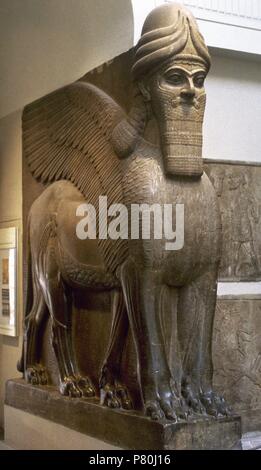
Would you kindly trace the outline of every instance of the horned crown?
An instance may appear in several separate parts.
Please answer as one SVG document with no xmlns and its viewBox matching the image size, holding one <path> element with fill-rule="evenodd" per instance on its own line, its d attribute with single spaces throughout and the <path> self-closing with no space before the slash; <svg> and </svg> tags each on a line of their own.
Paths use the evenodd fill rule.
<svg viewBox="0 0 261 470">
<path fill-rule="evenodd" d="M 203 37 L 199 31 L 197 23 L 192 14 L 181 5 L 175 3 L 173 4 L 165 4 L 153 10 L 148 16 L 144 24 L 141 37 L 136 47 L 135 61 L 132 70 L 134 80 L 139 80 L 144 76 L 155 71 L 155 69 L 172 57 L 176 60 L 181 60 L 190 62 L 195 61 L 201 63 L 206 67 L 207 71 L 210 69 L 211 61 L 209 53 Z"/>
</svg>

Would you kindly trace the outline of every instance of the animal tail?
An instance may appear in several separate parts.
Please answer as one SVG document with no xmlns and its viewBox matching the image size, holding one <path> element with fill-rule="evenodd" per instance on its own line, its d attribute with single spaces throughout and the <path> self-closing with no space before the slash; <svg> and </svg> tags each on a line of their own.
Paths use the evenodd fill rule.
<svg viewBox="0 0 261 470">
<path fill-rule="evenodd" d="M 32 309 L 34 300 L 33 282 L 32 261 L 32 257 L 30 239 L 30 217 L 28 222 L 27 239 L 27 272 L 26 295 L 25 312 L 24 321 L 24 332 L 25 330 L 25 321 Z M 17 361 L 17 370 L 22 373 L 25 371 L 25 350 L 26 332 L 24 335 L 23 341 L 21 358 Z"/>
</svg>

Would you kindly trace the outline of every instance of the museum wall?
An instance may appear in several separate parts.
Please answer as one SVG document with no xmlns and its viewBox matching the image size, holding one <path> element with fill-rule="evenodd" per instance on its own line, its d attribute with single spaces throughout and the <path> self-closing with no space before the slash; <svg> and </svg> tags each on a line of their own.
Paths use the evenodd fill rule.
<svg viewBox="0 0 261 470">
<path fill-rule="evenodd" d="M 204 157 L 211 158 L 225 159 L 261 162 L 260 143 L 260 132 L 259 132 L 261 121 L 261 91 L 260 62 L 256 62 L 234 57 L 228 57 L 214 56 L 213 58 L 211 71 L 206 83 L 207 91 L 207 104 L 205 122 L 204 147 Z"/>
<path fill-rule="evenodd" d="M 21 271 L 22 265 L 21 261 L 22 257 L 21 243 L 22 233 L 22 180 L 21 176 L 22 168 L 21 111 L 12 114 L 0 121 L 0 228 L 4 228 L 10 226 L 17 226 L 19 231 L 20 252 L 19 253 L 19 275 L 20 281 L 18 285 L 18 311 L 19 321 L 18 330 L 21 336 L 22 312 L 22 308 Z M 21 337 L 14 338 L 0 335 L 0 428 L 3 424 L 3 407 L 5 382 L 8 378 L 17 376 L 16 365 L 20 351 Z"/>
<path fill-rule="evenodd" d="M 38 98 L 77 79 L 89 70 L 125 51 L 133 45 L 133 17 L 131 0 L 72 0 L 24 0 L 1 0 L 0 9 L 1 26 L 0 31 L 0 59 L 1 67 L 0 88 L 5 91 L 0 93 L 0 118 L 18 109 Z"/>
</svg>

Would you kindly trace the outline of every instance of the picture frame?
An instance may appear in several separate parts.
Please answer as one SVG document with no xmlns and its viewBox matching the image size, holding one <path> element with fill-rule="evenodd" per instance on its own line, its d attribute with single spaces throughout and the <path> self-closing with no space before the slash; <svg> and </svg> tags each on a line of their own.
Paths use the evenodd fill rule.
<svg viewBox="0 0 261 470">
<path fill-rule="evenodd" d="M 18 227 L 0 228 L 0 334 L 13 337 L 17 336 L 17 327 L 18 323 L 17 314 L 17 310 L 18 297 L 17 292 L 18 282 L 17 278 L 18 268 Z"/>
</svg>

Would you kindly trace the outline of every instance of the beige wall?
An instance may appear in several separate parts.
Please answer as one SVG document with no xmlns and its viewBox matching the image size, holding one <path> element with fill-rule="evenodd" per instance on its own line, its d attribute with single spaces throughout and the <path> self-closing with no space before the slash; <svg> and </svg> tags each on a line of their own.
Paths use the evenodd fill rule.
<svg viewBox="0 0 261 470">
<path fill-rule="evenodd" d="M 22 216 L 22 183 L 21 179 L 22 163 L 21 155 L 22 151 L 21 136 L 21 112 L 18 111 L 1 120 L 0 121 L 0 222 L 8 222 L 11 220 L 19 220 Z"/>
<path fill-rule="evenodd" d="M 207 103 L 205 123 L 204 146 L 204 156 L 207 158 L 215 158 L 261 162 L 260 141 L 261 117 L 261 63 L 238 58 L 213 56 L 213 62 L 211 71 L 206 83 L 207 93 Z"/>
<path fill-rule="evenodd" d="M 19 230 L 19 244 L 21 248 L 22 230 L 22 159 L 21 136 L 21 111 L 10 115 L 4 119 L 0 120 L 0 227 L 17 226 Z M 3 411 L 4 389 L 5 383 L 8 378 L 17 376 L 16 365 L 20 352 L 21 339 L 4 336 L 0 335 L 0 428 L 3 424 Z M 19 330 L 21 335 L 22 307 L 22 291 L 21 284 L 22 274 L 21 249 L 18 262 L 19 268 L 18 302 Z"/>
<path fill-rule="evenodd" d="M 129 49 L 133 44 L 133 17 L 131 0 L 4 0 L 0 1 L 0 62 L 1 66 L 0 83 L 0 118 L 18 109 L 40 97 L 54 90 L 78 79 L 88 71 Z"/>
</svg>

